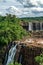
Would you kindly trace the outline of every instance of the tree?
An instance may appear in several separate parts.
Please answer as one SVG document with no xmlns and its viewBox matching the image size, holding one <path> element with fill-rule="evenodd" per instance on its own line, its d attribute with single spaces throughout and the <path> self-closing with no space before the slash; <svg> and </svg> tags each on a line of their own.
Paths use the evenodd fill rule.
<svg viewBox="0 0 43 65">
<path fill-rule="evenodd" d="M 39 55 L 41 56 L 36 56 L 35 59 L 36 62 L 40 64 L 38 65 L 43 65 L 43 54 Z"/>
<path fill-rule="evenodd" d="M 26 29 L 25 31 L 20 24 L 19 25 L 20 20 L 14 16 L 13 17 L 10 15 L 7 16 L 3 18 L 5 19 L 1 20 L 3 22 L 0 22 L 0 45 L 8 44 L 9 43 L 15 40 L 19 40 L 23 38 L 24 36 L 28 36 L 27 35 Z"/>
</svg>

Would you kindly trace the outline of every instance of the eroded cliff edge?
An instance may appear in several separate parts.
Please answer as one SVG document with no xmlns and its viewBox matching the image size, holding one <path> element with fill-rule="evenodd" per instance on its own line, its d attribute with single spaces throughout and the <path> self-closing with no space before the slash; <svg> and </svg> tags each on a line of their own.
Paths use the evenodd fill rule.
<svg viewBox="0 0 43 65">
<path fill-rule="evenodd" d="M 31 43 L 26 42 L 28 43 L 26 43 L 22 42 L 21 44 L 22 46 L 20 50 L 19 56 L 20 55 L 22 55 L 22 62 L 21 60 L 22 65 L 38 65 L 35 61 L 35 57 L 39 55 L 43 52 L 43 44 L 38 43 L 40 44 L 35 43 L 37 42 Z M 17 53 L 16 56 L 18 55 Z M 27 44 L 29 45 L 26 45 Z M 19 48 L 20 48 L 20 47 L 19 46 Z"/>
<path fill-rule="evenodd" d="M 43 44 L 38 44 L 34 43 L 37 45 L 33 45 L 33 43 L 26 43 L 22 42 L 18 45 L 17 50 L 15 57 L 15 61 L 21 62 L 20 61 L 20 57 L 22 54 L 22 60 L 21 61 L 22 65 L 38 65 L 35 61 L 34 57 L 35 58 L 38 54 L 39 56 L 43 51 Z M 12 45 L 11 43 L 10 45 L 9 45 L 5 47 L 3 47 L 3 51 L 0 52 L 0 65 L 2 65 L 4 63 L 6 52 L 7 54 L 9 50 Z M 18 43 L 17 41 L 16 44 Z M 15 44 L 15 43 L 14 42 L 14 44 Z M 27 44 L 29 45 L 26 45 Z"/>
</svg>

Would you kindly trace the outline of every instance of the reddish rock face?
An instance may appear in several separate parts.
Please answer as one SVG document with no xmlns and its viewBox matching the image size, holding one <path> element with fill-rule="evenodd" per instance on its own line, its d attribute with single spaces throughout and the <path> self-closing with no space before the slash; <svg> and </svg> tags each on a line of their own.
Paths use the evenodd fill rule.
<svg viewBox="0 0 43 65">
<path fill-rule="evenodd" d="M 42 48 L 32 47 L 25 47 L 21 49 L 21 53 L 23 58 L 22 61 L 22 65 L 39 65 L 35 62 L 35 58 L 38 54 L 39 56 L 42 51 L 43 51 Z"/>
</svg>

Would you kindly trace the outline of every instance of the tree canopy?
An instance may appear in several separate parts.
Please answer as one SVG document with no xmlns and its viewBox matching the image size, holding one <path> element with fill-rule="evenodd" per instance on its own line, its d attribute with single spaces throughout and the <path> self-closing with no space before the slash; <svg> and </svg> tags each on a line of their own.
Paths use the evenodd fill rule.
<svg viewBox="0 0 43 65">
<path fill-rule="evenodd" d="M 23 39 L 22 38 L 27 35 L 26 29 L 25 31 L 20 24 L 20 20 L 21 21 L 18 17 L 17 19 L 16 16 L 7 15 L 7 16 L 2 17 L 4 16 L 0 16 L 0 46 L 2 43 L 2 45 L 10 43 L 11 41 Z"/>
</svg>

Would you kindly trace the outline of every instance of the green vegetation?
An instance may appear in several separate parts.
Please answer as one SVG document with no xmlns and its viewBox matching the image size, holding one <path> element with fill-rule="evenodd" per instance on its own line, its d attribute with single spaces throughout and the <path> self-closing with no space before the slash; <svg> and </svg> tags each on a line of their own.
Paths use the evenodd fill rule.
<svg viewBox="0 0 43 65">
<path fill-rule="evenodd" d="M 21 18 L 22 21 L 29 22 L 35 22 L 36 21 L 43 22 L 43 17 L 32 17 L 28 18 Z"/>
<path fill-rule="evenodd" d="M 41 56 L 36 56 L 35 59 L 36 62 L 40 64 L 38 65 L 43 65 L 43 54 L 39 55 Z"/>
<path fill-rule="evenodd" d="M 0 16 L 0 46 L 6 44 L 10 43 L 11 41 L 18 40 L 22 39 L 25 35 L 26 37 L 28 33 L 27 34 L 26 30 L 24 30 L 20 24 L 21 20 L 20 19 L 15 17 L 16 16 L 11 16 L 10 14 L 4 17 Z"/>
<path fill-rule="evenodd" d="M 12 63 L 8 65 L 22 65 L 20 63 L 16 62 L 14 63 L 16 64 Z"/>
</svg>

